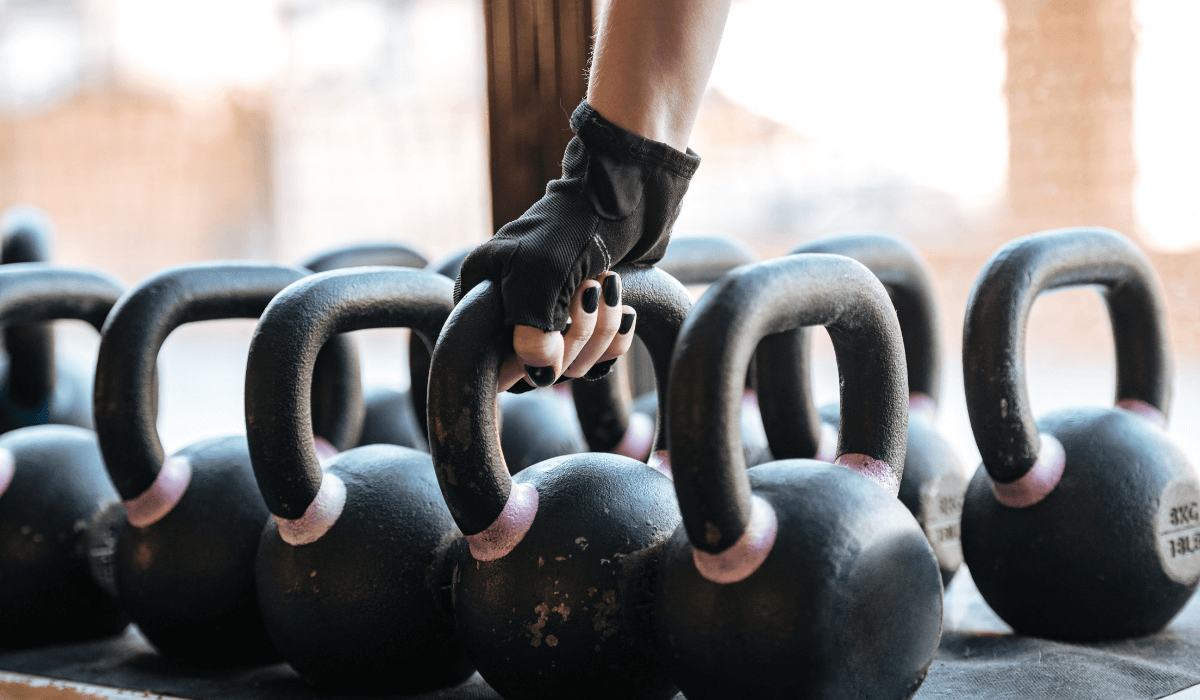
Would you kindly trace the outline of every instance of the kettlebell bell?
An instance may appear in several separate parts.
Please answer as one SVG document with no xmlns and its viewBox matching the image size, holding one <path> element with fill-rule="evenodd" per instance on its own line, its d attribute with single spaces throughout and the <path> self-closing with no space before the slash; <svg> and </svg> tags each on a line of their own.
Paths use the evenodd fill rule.
<svg viewBox="0 0 1200 700">
<path fill-rule="evenodd" d="M 1146 635 L 1162 629 L 1193 595 L 1200 574 L 1200 484 L 1184 455 L 1163 432 L 1171 394 L 1171 364 L 1159 283 L 1149 261 L 1128 239 L 1110 229 L 1085 227 L 1049 231 L 1016 239 L 996 252 L 981 271 L 969 300 L 964 328 L 963 363 L 968 414 L 982 461 L 967 489 L 962 521 L 962 553 L 979 590 L 992 609 L 1019 633 L 1063 640 L 1100 640 Z M 1024 354 L 1027 318 L 1034 301 L 1044 291 L 1078 285 L 1098 285 L 1108 308 L 1116 350 L 1116 409 L 1082 408 L 1052 412 L 1035 423 L 1026 389 Z"/>
<path fill-rule="evenodd" d="M 106 475 L 94 432 L 76 426 L 40 425 L 15 429 L 0 437 L 0 631 L 0 649 L 84 640 L 116 634 L 126 626 L 127 619 L 116 603 L 90 578 L 85 528 L 105 507 L 119 500 Z M 48 321 L 63 318 L 83 320 L 100 330 L 109 311 L 123 290 L 121 284 L 106 274 L 94 270 L 58 267 L 35 262 L 0 267 L 0 326 L 36 329 Z"/>
<path fill-rule="evenodd" d="M 572 383 L 575 408 L 590 450 L 600 452 L 613 452 L 641 460 L 649 456 L 658 408 L 657 393 L 649 388 L 630 403 L 631 389 L 648 384 L 644 379 L 650 375 L 650 361 L 643 347 L 636 343 L 627 356 L 627 382 L 616 371 L 594 381 Z M 756 252 L 741 240 L 718 235 L 674 237 L 669 244 L 662 260 L 655 265 L 685 285 L 710 284 L 732 269 L 758 261 Z M 772 459 L 760 415 L 757 397 L 752 386 L 754 373 L 747 373 L 747 390 L 743 394 L 742 438 L 747 464 L 752 466 Z"/>
<path fill-rule="evenodd" d="M 689 700 L 713 698 L 910 698 L 921 684 L 937 651 L 941 628 L 943 591 L 936 557 L 915 518 L 895 497 L 904 468 L 908 391 L 901 331 L 883 286 L 862 264 L 838 255 L 795 255 L 738 268 L 706 290 L 684 325 L 674 355 L 669 386 L 668 445 L 683 522 L 663 552 L 653 601 L 658 643 L 676 681 Z M 745 373 L 756 348 L 789 338 L 785 332 L 806 325 L 825 325 L 837 353 L 841 392 L 841 426 L 835 464 L 799 459 L 770 462 L 747 470 L 740 444 L 739 411 Z M 777 387 L 760 383 L 760 394 L 768 398 Z"/>
<path fill-rule="evenodd" d="M 452 570 L 446 550 L 461 537 L 441 497 L 429 454 L 393 444 L 364 446 L 337 455 L 322 467 L 308 437 L 313 428 L 307 408 L 313 369 L 319 350 L 336 334 L 368 328 L 407 327 L 431 346 L 453 306 L 453 282 L 432 271 L 363 266 L 319 274 L 296 282 L 280 292 L 261 317 L 251 345 L 246 374 L 246 421 L 251 458 L 263 498 L 274 516 L 262 534 L 256 565 L 258 596 L 269 633 L 286 660 L 311 684 L 339 692 L 413 694 L 459 683 L 474 673 L 457 640 L 448 592 Z"/>
<path fill-rule="evenodd" d="M 456 305 L 434 349 L 429 398 L 430 435 L 433 460 L 443 495 L 467 545 L 456 548 L 453 599 L 456 624 L 468 657 L 486 681 L 505 698 L 670 698 L 677 692 L 655 648 L 650 610 L 653 575 L 659 552 L 679 521 L 669 479 L 647 464 L 617 455 L 597 453 L 574 454 L 544 461 L 511 476 L 499 448 L 495 426 L 498 373 L 504 355 L 511 350 L 511 331 L 506 333 L 498 285 L 489 281 L 477 286 Z M 658 269 L 624 266 L 614 269 L 623 278 L 623 302 L 638 312 L 637 332 L 652 353 L 659 376 L 665 377 L 672 345 L 692 300 L 683 286 Z"/>
<path fill-rule="evenodd" d="M 256 597 L 253 568 L 260 535 L 269 515 L 258 494 L 244 435 L 203 440 L 166 458 L 156 428 L 155 394 L 156 358 L 164 340 L 176 327 L 191 322 L 230 318 L 256 318 L 280 290 L 309 272 L 298 268 L 260 262 L 213 262 L 175 266 L 151 275 L 123 295 L 105 322 L 97 362 L 94 407 L 97 434 L 107 471 L 126 507 L 126 522 L 114 531 L 113 577 L 120 602 L 151 643 L 167 658 L 195 665 L 245 665 L 279 658 L 264 629 Z M 325 352 L 312 405 L 317 436 L 327 453 L 355 445 L 361 425 L 362 406 L 356 354 L 350 339 L 336 339 Z"/>
<path fill-rule="evenodd" d="M 0 374 L 0 433 L 26 426 L 54 423 L 92 428 L 89 379 L 84 370 L 68 362 L 55 361 L 53 326 L 43 324 L 23 326 L 9 326 L 4 329 L 4 343 L 9 361 Z M 45 262 L 50 260 L 54 226 L 43 212 L 31 206 L 14 206 L 5 211 L 0 228 L 0 264 Z"/>
<path fill-rule="evenodd" d="M 425 425 L 424 384 L 419 387 L 412 385 L 409 390 L 401 391 L 386 387 L 369 387 L 364 390 L 366 412 L 359 445 L 394 444 L 428 451 Z M 368 266 L 389 266 L 423 268 L 429 264 L 425 257 L 412 247 L 399 243 L 371 243 L 345 246 L 316 255 L 300 264 L 316 273 L 337 269 Z M 428 371 L 428 355 L 426 351 L 423 358 L 415 358 L 418 365 L 417 374 Z M 410 367 L 414 361 L 410 355 Z"/>
<path fill-rule="evenodd" d="M 833 236 L 809 241 L 793 250 L 791 254 L 820 253 L 843 255 L 863 263 L 885 285 L 903 334 L 909 389 L 909 415 L 904 474 L 897 496 L 920 523 L 938 557 L 944 585 L 948 585 L 962 562 L 960 535 L 961 508 L 968 480 L 949 442 L 938 433 L 935 424 L 940 382 L 940 357 L 937 309 L 930 271 L 918 250 L 906 240 L 880 232 Z M 836 445 L 838 405 L 822 407 L 819 431 L 815 433 L 808 370 L 810 349 L 807 328 L 790 332 L 798 346 L 788 349 L 786 358 L 767 358 L 758 353 L 758 383 L 777 382 L 788 391 L 771 392 L 777 403 L 762 402 L 763 422 L 774 454 L 781 458 L 815 458 L 831 462 Z M 785 347 L 784 343 L 774 343 L 773 348 Z"/>
</svg>

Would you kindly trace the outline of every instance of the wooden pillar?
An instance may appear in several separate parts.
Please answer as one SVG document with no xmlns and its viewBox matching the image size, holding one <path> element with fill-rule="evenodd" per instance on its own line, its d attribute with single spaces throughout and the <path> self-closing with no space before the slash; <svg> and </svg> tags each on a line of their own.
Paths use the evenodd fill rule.
<svg viewBox="0 0 1200 700">
<path fill-rule="evenodd" d="M 1130 235 L 1135 234 L 1132 200 L 1135 171 L 1132 141 L 1132 67 L 1135 42 L 1132 26 L 1132 0 L 1005 0 L 1008 23 L 1007 48 L 1007 90 L 1010 143 L 1009 202 L 1025 233 L 1044 228 L 1094 224 L 1110 226 Z"/>
<path fill-rule="evenodd" d="M 493 231 L 519 216 L 544 194 L 546 183 L 561 176 L 561 156 L 570 137 L 569 116 L 586 94 L 585 72 L 591 45 L 593 16 L 591 0 L 484 0 L 486 36 Z"/>
</svg>

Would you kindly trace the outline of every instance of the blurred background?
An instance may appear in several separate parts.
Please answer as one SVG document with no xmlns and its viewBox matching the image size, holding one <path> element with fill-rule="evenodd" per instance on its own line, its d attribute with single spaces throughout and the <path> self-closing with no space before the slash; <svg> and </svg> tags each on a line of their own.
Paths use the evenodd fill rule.
<svg viewBox="0 0 1200 700">
<path fill-rule="evenodd" d="M 1151 255 L 1165 287 L 1177 365 L 1173 431 L 1195 460 L 1200 457 L 1200 434 L 1188 429 L 1200 416 L 1200 311 L 1194 301 L 1200 264 L 1200 132 L 1199 4 L 1166 0 L 841 0 L 736 0 L 691 146 L 703 157 L 674 234 L 720 233 L 740 237 L 768 258 L 813 237 L 857 230 L 884 230 L 909 238 L 925 253 L 935 272 L 941 303 L 944 357 L 943 423 L 971 470 L 977 460 L 963 404 L 960 356 L 962 316 L 973 279 L 991 252 L 1011 238 L 1053 227 L 1104 224 L 1132 237 Z M 57 260 L 107 269 L 131 283 L 164 266 L 198 260 L 249 257 L 292 262 L 343 242 L 408 240 L 432 259 L 486 239 L 495 228 L 493 194 L 509 186 L 504 159 L 489 158 L 489 117 L 488 28 L 503 0 L 0 0 L 0 208 L 24 202 L 43 208 L 57 224 Z M 241 370 L 252 321 L 200 323 L 177 331 L 164 346 L 162 428 L 168 451 L 200 437 L 241 431 Z M 1053 294 L 1035 306 L 1029 337 L 1030 390 L 1036 411 L 1113 401 L 1113 356 L 1106 313 L 1096 292 L 1084 289 Z M 401 333 L 362 332 L 366 375 L 372 380 L 403 384 Z M 95 334 L 77 323 L 63 323 L 64 349 L 90 363 Z M 824 340 L 816 363 L 818 399 L 837 398 L 831 351 Z M 573 99 L 555 116 L 560 139 Z M 535 0 L 557 13 L 569 0 Z"/>
</svg>

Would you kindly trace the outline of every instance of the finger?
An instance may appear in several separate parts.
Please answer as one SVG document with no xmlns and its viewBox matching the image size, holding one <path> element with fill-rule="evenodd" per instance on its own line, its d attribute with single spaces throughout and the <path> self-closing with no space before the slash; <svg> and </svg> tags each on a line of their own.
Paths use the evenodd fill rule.
<svg viewBox="0 0 1200 700">
<path fill-rule="evenodd" d="M 524 368 L 515 353 L 508 355 L 501 367 L 498 385 L 498 392 L 504 392 L 510 388 L 526 376 Z"/>
<path fill-rule="evenodd" d="M 602 291 L 601 295 L 602 299 L 597 314 L 596 324 L 591 337 L 564 373 L 567 376 L 574 378 L 583 376 L 606 351 L 620 327 L 621 319 L 621 283 L 619 275 L 610 272 L 601 276 L 600 282 Z"/>
<path fill-rule="evenodd" d="M 601 284 L 594 280 L 586 280 L 577 289 L 570 307 L 570 321 L 567 329 L 564 333 L 564 344 L 563 365 L 567 366 L 572 363 L 591 338 L 597 321 L 601 295 Z"/>
<path fill-rule="evenodd" d="M 636 326 L 636 311 L 631 307 L 627 305 L 622 307 L 622 312 L 620 324 L 617 333 L 604 353 L 598 358 L 597 363 L 613 360 L 629 351 L 632 345 Z"/>
<path fill-rule="evenodd" d="M 536 328 L 518 325 L 514 327 L 513 338 L 513 345 L 517 358 L 523 366 L 526 377 L 533 386 L 550 386 L 561 372 L 563 356 L 563 337 L 559 331 L 546 332 Z"/>
</svg>

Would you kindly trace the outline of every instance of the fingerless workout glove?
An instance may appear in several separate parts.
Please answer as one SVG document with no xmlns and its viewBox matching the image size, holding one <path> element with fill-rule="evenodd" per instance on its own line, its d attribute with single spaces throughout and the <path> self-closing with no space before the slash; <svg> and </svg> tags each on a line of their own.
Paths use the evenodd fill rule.
<svg viewBox="0 0 1200 700">
<path fill-rule="evenodd" d="M 574 112 L 569 123 L 576 136 L 568 143 L 563 160 L 563 177 L 548 184 L 545 195 L 518 219 L 504 226 L 493 238 L 474 249 L 464 261 L 454 291 L 455 304 L 478 283 L 486 279 L 500 281 L 506 324 L 531 326 L 546 331 L 562 331 L 568 322 L 570 301 L 578 285 L 622 262 L 652 264 L 662 259 L 687 186 L 701 159 L 689 149 L 685 154 L 663 143 L 641 137 L 604 119 L 584 101 Z"/>
</svg>

